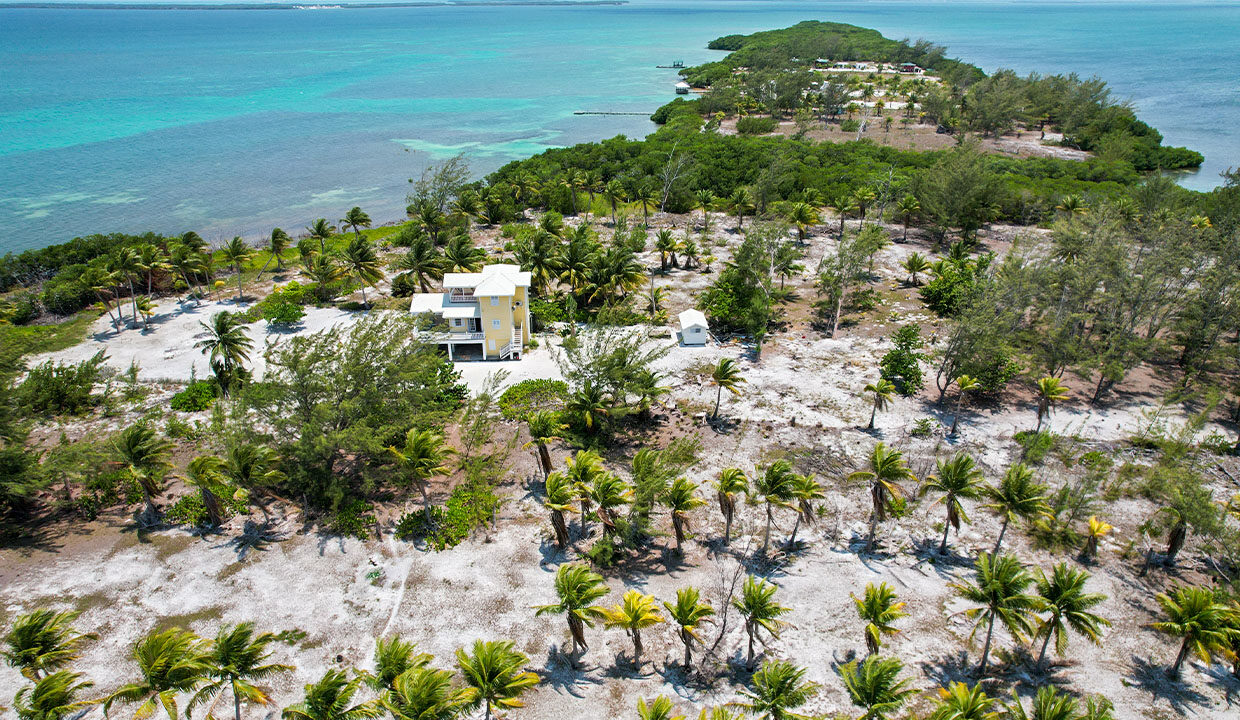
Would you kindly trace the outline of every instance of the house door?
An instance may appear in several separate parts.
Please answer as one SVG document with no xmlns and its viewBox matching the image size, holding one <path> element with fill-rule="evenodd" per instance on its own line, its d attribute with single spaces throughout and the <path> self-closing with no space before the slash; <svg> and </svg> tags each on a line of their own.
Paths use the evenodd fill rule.
<svg viewBox="0 0 1240 720">
<path fill-rule="evenodd" d="M 472 333 L 481 332 L 481 326 L 479 318 L 468 318 L 468 331 Z"/>
</svg>

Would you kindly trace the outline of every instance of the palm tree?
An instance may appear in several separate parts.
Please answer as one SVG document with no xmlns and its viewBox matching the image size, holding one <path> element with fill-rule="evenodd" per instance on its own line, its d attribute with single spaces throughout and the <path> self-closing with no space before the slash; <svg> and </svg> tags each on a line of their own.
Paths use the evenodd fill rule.
<svg viewBox="0 0 1240 720">
<path fill-rule="evenodd" d="M 117 315 L 113 316 L 110 301 L 115 294 L 114 285 L 115 277 L 111 272 L 98 265 L 89 265 L 79 278 L 81 286 L 89 290 L 103 305 L 115 330 L 120 331 L 121 311 L 121 305 L 118 298 L 117 302 Z"/>
<path fill-rule="evenodd" d="M 790 608 L 779 605 L 775 600 L 776 586 L 750 574 L 744 583 L 740 597 L 733 597 L 732 603 L 745 619 L 745 627 L 748 639 L 747 668 L 753 669 L 754 664 L 755 640 L 761 640 L 760 631 L 765 629 L 773 638 L 778 638 L 780 630 L 788 624 L 779 617 L 791 612 Z"/>
<path fill-rule="evenodd" d="M 1029 520 L 1036 517 L 1048 515 L 1050 510 L 1047 500 L 1048 486 L 1035 482 L 1032 469 L 1023 463 L 1018 463 L 1008 468 L 998 486 L 986 489 L 986 493 L 991 502 L 985 506 L 995 514 L 1002 517 L 1001 529 L 992 553 L 997 556 L 1009 525 L 1012 521 Z"/>
<path fill-rule="evenodd" d="M 1067 649 L 1068 629 L 1101 646 L 1101 628 L 1111 626 L 1110 621 L 1091 612 L 1092 608 L 1105 601 L 1106 596 L 1099 593 L 1089 593 L 1084 590 L 1089 574 L 1082 570 L 1074 570 L 1061 562 L 1054 566 L 1049 576 L 1039 569 L 1036 574 L 1035 584 L 1048 616 L 1041 621 L 1033 637 L 1043 637 L 1037 665 L 1042 666 L 1052 635 L 1055 640 L 1056 654 L 1062 656 Z"/>
<path fill-rule="evenodd" d="M 656 235 L 655 248 L 660 254 L 660 271 L 666 272 L 670 255 L 673 266 L 675 266 L 675 253 L 677 246 L 677 242 L 671 230 L 669 229 L 660 229 Z"/>
<path fill-rule="evenodd" d="M 486 252 L 481 248 L 476 247 L 468 236 L 464 234 L 459 234 L 452 237 L 448 242 L 444 251 L 444 260 L 445 268 L 451 272 L 471 273 L 480 271 L 486 258 Z"/>
<path fill-rule="evenodd" d="M 1069 389 L 1057 378 L 1048 376 L 1039 379 L 1037 382 L 1038 396 L 1036 433 L 1040 432 L 1044 419 L 1048 416 L 1053 406 L 1066 400 L 1069 396 Z"/>
<path fill-rule="evenodd" d="M 1100 706 L 1091 700 L 1090 706 L 1084 714 L 1080 711 L 1076 698 L 1059 690 L 1053 686 L 1042 686 L 1038 690 L 1032 702 L 1030 711 L 1026 712 L 1018 696 L 1013 692 L 1013 701 L 1003 703 L 1005 719 L 1012 720 L 1099 720 L 1110 717 L 1108 704 L 1101 705 L 1107 711 L 1100 714 L 1092 711 Z"/>
<path fill-rule="evenodd" d="M 700 189 L 694 195 L 695 207 L 702 211 L 702 226 L 704 230 L 708 227 L 709 221 L 708 213 L 715 205 L 718 199 L 709 189 Z"/>
<path fill-rule="evenodd" d="M 562 550 L 569 544 L 569 534 L 565 514 L 576 512 L 573 503 L 577 496 L 575 487 L 562 473 L 556 472 L 548 475 L 545 480 L 546 496 L 544 504 L 551 512 L 551 521 L 558 547 Z"/>
<path fill-rule="evenodd" d="M 565 410 L 569 415 L 579 418 L 584 422 L 587 432 L 594 434 L 602 429 L 604 420 L 610 413 L 610 405 L 607 395 L 600 385 L 589 383 L 571 394 L 566 403 Z"/>
<path fill-rule="evenodd" d="M 1101 539 L 1111 532 L 1115 527 L 1098 518 L 1095 514 L 1089 518 L 1087 524 L 1086 541 L 1081 554 L 1082 559 L 1086 562 L 1090 562 L 1096 557 Z"/>
<path fill-rule="evenodd" d="M 688 514 L 692 510 L 705 504 L 705 501 L 696 495 L 698 485 L 681 476 L 675 479 L 663 494 L 662 501 L 669 509 L 673 526 L 676 545 L 675 552 L 679 555 L 683 555 L 682 545 L 685 539 L 686 532 L 691 529 Z"/>
<path fill-rule="evenodd" d="M 272 230 L 270 235 L 269 246 L 270 256 L 259 272 L 260 276 L 267 268 L 272 260 L 275 260 L 277 267 L 277 272 L 283 271 L 283 255 L 289 248 L 292 242 L 291 237 L 282 229 L 277 227 Z"/>
<path fill-rule="evenodd" d="M 442 280 L 444 271 L 443 266 L 443 259 L 427 235 L 422 234 L 415 238 L 407 251 L 394 263 L 397 269 L 410 273 L 418 283 L 422 292 L 430 292 L 430 280 Z"/>
<path fill-rule="evenodd" d="M 582 535 L 586 535 L 586 524 L 591 502 L 591 489 L 595 483 L 598 476 L 606 472 L 602 465 L 602 459 L 596 452 L 587 450 L 579 450 L 574 458 L 566 458 L 565 465 L 565 477 L 571 483 L 580 502 L 581 511 Z"/>
<path fill-rule="evenodd" d="M 1174 662 L 1167 670 L 1168 677 L 1178 678 L 1183 664 L 1190 653 L 1209 664 L 1213 655 L 1230 651 L 1229 608 L 1218 602 L 1209 588 L 1193 587 L 1178 587 L 1168 594 L 1159 593 L 1156 597 L 1166 619 L 1151 624 L 1150 628 L 1182 641 Z"/>
<path fill-rule="evenodd" d="M 743 716 L 743 712 L 739 710 L 734 710 L 725 705 L 708 709 L 704 708 L 701 710 L 697 720 L 742 720 Z"/>
<path fill-rule="evenodd" d="M 155 430 L 142 422 L 124 429 L 113 441 L 113 447 L 117 458 L 142 491 L 144 499 L 144 517 L 148 520 L 155 517 L 156 513 L 153 498 L 159 494 L 162 480 L 170 468 L 169 458 L 173 446 L 171 442 L 159 436 Z"/>
<path fill-rule="evenodd" d="M 931 264 L 926 257 L 917 252 L 913 252 L 904 262 L 901 267 L 910 274 L 907 281 L 908 285 L 916 287 L 921 285 L 920 281 L 919 274 L 927 272 L 931 269 Z"/>
<path fill-rule="evenodd" d="M 863 393 L 873 393 L 872 413 L 867 429 L 873 430 L 875 426 L 876 413 L 880 410 L 886 410 L 889 406 L 893 399 L 896 388 L 892 382 L 881 378 L 873 383 L 867 383 L 863 389 Z"/>
<path fill-rule="evenodd" d="M 610 206 L 611 210 L 611 216 L 613 227 L 617 224 L 616 219 L 617 207 L 618 203 L 623 202 L 625 198 L 625 191 L 623 185 L 620 181 L 613 179 L 606 184 L 603 189 L 603 196 Z"/>
<path fill-rule="evenodd" d="M 733 358 L 722 358 L 711 370 L 710 384 L 717 386 L 717 395 L 715 407 L 712 417 L 718 419 L 722 392 L 725 389 L 734 395 L 739 396 L 743 393 L 739 386 L 747 381 L 741 376 L 740 367 Z"/>
<path fill-rule="evenodd" d="M 550 613 L 565 614 L 572 641 L 572 652 L 570 659 L 575 668 L 578 649 L 583 653 L 588 650 L 584 634 L 584 628 L 593 626 L 595 620 L 604 617 L 605 608 L 592 603 L 609 593 L 609 588 L 604 584 L 602 576 L 592 571 L 585 564 L 563 564 L 558 569 L 554 586 L 560 602 L 550 605 L 536 606 L 536 616 Z"/>
<path fill-rule="evenodd" d="M 903 231 L 901 241 L 906 242 L 910 222 L 921 210 L 920 204 L 916 197 L 912 195 L 905 195 L 897 202 L 896 209 L 896 214 L 901 220 L 903 227 Z"/>
<path fill-rule="evenodd" d="M 615 531 L 616 509 L 632 503 L 633 499 L 632 489 L 626 482 L 613 473 L 602 471 L 594 474 L 593 481 L 588 490 L 590 499 L 597 508 L 597 514 L 604 527 L 604 532 L 609 534 Z"/>
<path fill-rule="evenodd" d="M 211 680 L 198 691 L 187 707 L 187 718 L 196 705 L 213 699 L 227 688 L 232 692 L 235 720 L 240 720 L 241 700 L 266 705 L 269 701 L 268 696 L 252 682 L 271 677 L 279 673 L 293 671 L 293 666 L 268 662 L 271 657 L 269 646 L 278 640 L 277 636 L 271 633 L 255 633 L 254 623 L 246 621 L 230 627 L 221 628 L 206 655 L 209 669 L 207 673 Z"/>
<path fill-rule="evenodd" d="M 285 474 L 277 469 L 278 457 L 275 451 L 268 447 L 252 443 L 232 444 L 225 453 L 223 473 L 234 485 L 246 491 L 247 497 L 252 498 L 267 491 L 285 479 Z M 266 516 L 266 508 L 260 503 L 260 507 Z"/>
<path fill-rule="evenodd" d="M 876 200 L 877 194 L 873 188 L 867 187 L 860 187 L 853 194 L 852 199 L 856 206 L 863 226 L 865 221 L 867 208 Z"/>
<path fill-rule="evenodd" d="M 883 720 L 900 709 L 917 690 L 907 687 L 909 680 L 898 678 L 904 664 L 896 658 L 885 658 L 875 655 L 871 655 L 859 663 L 855 660 L 841 665 L 839 672 L 853 705 L 865 710 L 858 720 Z"/>
<path fill-rule="evenodd" d="M 112 272 L 117 282 L 127 284 L 131 300 L 137 297 L 134 289 L 134 280 L 141 278 L 142 268 L 141 259 L 136 249 L 132 247 L 121 247 L 112 254 L 109 258 L 108 270 Z M 136 306 L 132 306 L 134 323 L 138 321 Z"/>
<path fill-rule="evenodd" d="M 379 717 L 383 714 L 383 706 L 375 700 L 355 704 L 350 704 L 364 680 L 360 677 L 349 679 L 343 670 L 329 669 L 319 682 L 305 685 L 304 692 L 304 700 L 284 708 L 282 715 L 282 720 L 366 720 Z"/>
<path fill-rule="evenodd" d="M 872 449 L 869 460 L 869 468 L 851 473 L 847 478 L 851 481 L 861 480 L 867 482 L 872 502 L 872 508 L 867 551 L 873 550 L 877 525 L 885 520 L 888 513 L 895 513 L 902 505 L 906 493 L 900 484 L 901 480 L 911 480 L 915 482 L 916 478 L 906 465 L 900 451 L 888 449 L 884 443 L 880 442 Z"/>
<path fill-rule="evenodd" d="M 159 706 L 164 709 L 170 720 L 178 720 L 177 699 L 178 694 L 194 692 L 209 680 L 211 669 L 203 644 L 197 636 L 179 628 L 171 629 L 149 635 L 137 644 L 133 653 L 141 676 L 139 681 L 125 684 L 104 699 L 103 704 L 105 716 L 116 701 L 128 703 L 142 702 L 134 715 L 138 718 L 149 717 Z"/>
<path fill-rule="evenodd" d="M 242 301 L 242 265 L 250 260 L 254 255 L 254 251 L 240 236 L 236 236 L 220 249 L 223 260 L 232 265 L 237 278 L 238 294 L 238 302 Z"/>
<path fill-rule="evenodd" d="M 4 639 L 5 649 L 0 654 L 8 665 L 19 670 L 24 677 L 36 681 L 67 666 L 79 657 L 79 647 L 82 641 L 97 638 L 95 634 L 80 634 L 70 626 L 80 613 L 73 611 L 56 611 L 41 609 L 17 617 Z"/>
<path fill-rule="evenodd" d="M 149 331 L 149 322 L 155 310 L 155 305 L 149 296 L 140 296 L 134 300 L 134 305 L 142 320 L 144 331 Z"/>
<path fill-rule="evenodd" d="M 672 702 L 665 696 L 659 695 L 647 705 L 644 699 L 639 698 L 637 706 L 639 720 L 686 720 L 685 716 L 672 714 L 674 710 Z"/>
<path fill-rule="evenodd" d="M 370 217 L 360 207 L 356 206 L 349 210 L 341 220 L 341 227 L 347 227 L 352 229 L 355 234 L 355 239 L 360 239 L 360 228 L 370 228 L 372 222 Z"/>
<path fill-rule="evenodd" d="M 667 602 L 663 603 L 669 617 L 679 628 L 679 636 L 685 647 L 684 668 L 686 672 L 690 670 L 692 643 L 702 641 L 697 632 L 699 625 L 715 614 L 714 608 L 707 602 L 701 602 L 699 590 L 693 586 L 677 590 L 676 604 Z"/>
<path fill-rule="evenodd" d="M 452 471 L 446 464 L 455 451 L 446 445 L 444 437 L 431 430 L 421 430 L 412 427 L 407 433 L 403 447 L 389 446 L 388 450 L 398 465 L 418 489 L 422 496 L 426 521 L 430 523 L 430 502 L 427 481 L 437 475 L 449 475 Z"/>
<path fill-rule="evenodd" d="M 714 485 L 721 513 L 725 521 L 725 545 L 730 544 L 730 535 L 736 508 L 736 499 L 738 495 L 749 491 L 748 479 L 743 471 L 738 468 L 724 468 Z"/>
<path fill-rule="evenodd" d="M 520 697 L 528 688 L 538 684 L 539 676 L 523 669 L 530 659 L 526 655 L 516 650 L 512 641 L 486 641 L 476 640 L 469 654 L 462 648 L 456 651 L 457 664 L 467 684 L 475 690 L 472 706 L 483 705 L 486 720 L 490 720 L 496 710 L 523 707 Z"/>
<path fill-rule="evenodd" d="M 530 414 L 527 419 L 527 425 L 531 440 L 522 447 L 527 448 L 532 445 L 537 447 L 540 460 L 540 465 L 546 479 L 551 472 L 552 464 L 548 444 L 562 438 L 558 433 L 562 432 L 569 427 L 559 421 L 559 414 L 553 411 L 545 410 L 540 410 Z"/>
<path fill-rule="evenodd" d="M 146 285 L 146 295 L 150 296 L 153 292 L 153 281 L 157 272 L 167 271 L 171 269 L 166 256 L 160 248 L 150 243 L 144 243 L 138 246 L 139 265 L 145 277 Z"/>
<path fill-rule="evenodd" d="M 685 269 L 697 267 L 700 256 L 700 250 L 696 242 L 691 238 L 686 237 L 681 242 L 679 246 L 680 251 L 684 259 L 684 265 Z"/>
<path fill-rule="evenodd" d="M 946 508 L 946 517 L 943 534 L 939 548 L 939 554 L 945 554 L 947 550 L 948 529 L 955 529 L 958 534 L 962 522 L 968 524 L 970 521 L 960 499 L 976 500 L 983 496 L 986 488 L 981 470 L 971 456 L 963 452 L 955 455 L 948 460 L 938 460 L 935 474 L 927 476 L 919 492 L 923 495 L 933 491 L 942 494 L 935 504 L 942 502 Z"/>
<path fill-rule="evenodd" d="M 766 514 L 766 523 L 764 533 L 763 554 L 765 554 L 769 546 L 770 529 L 773 522 L 773 507 L 793 508 L 795 475 L 788 460 L 779 459 L 770 464 L 762 474 L 756 476 L 753 481 L 750 497 L 759 498 L 765 506 Z"/>
<path fill-rule="evenodd" d="M 641 653 L 643 648 L 640 631 L 645 628 L 664 622 L 665 618 L 659 613 L 654 596 L 646 595 L 635 589 L 629 589 L 623 594 L 621 602 L 603 610 L 602 616 L 605 628 L 622 628 L 632 638 L 634 649 L 634 667 L 641 669 Z"/>
<path fill-rule="evenodd" d="M 205 455 L 196 457 L 188 463 L 184 478 L 187 484 L 199 490 L 204 510 L 207 514 L 210 527 L 217 528 L 222 524 L 223 519 L 218 496 L 229 490 L 223 472 L 224 462 L 216 456 Z"/>
<path fill-rule="evenodd" d="M 738 187 L 728 201 L 728 205 L 731 212 L 737 219 L 737 231 L 741 230 L 743 226 L 743 216 L 754 211 L 754 203 L 752 194 L 746 187 Z"/>
<path fill-rule="evenodd" d="M 326 254 L 326 249 L 325 244 L 326 240 L 336 233 L 336 227 L 332 225 L 323 217 L 314 221 L 314 223 L 306 228 L 307 233 L 311 239 L 317 239 L 320 243 L 320 254 Z"/>
<path fill-rule="evenodd" d="M 805 717 L 792 711 L 808 702 L 817 692 L 817 685 L 805 680 L 806 670 L 783 660 L 769 660 L 752 676 L 752 690 L 741 690 L 741 695 L 746 699 L 735 704 L 751 715 L 766 720 L 797 720 Z"/>
<path fill-rule="evenodd" d="M 14 698 L 14 708 L 18 720 L 61 720 L 77 714 L 81 710 L 99 701 L 96 700 L 78 700 L 79 695 L 94 685 L 89 681 L 79 681 L 82 675 L 69 671 L 57 671 L 37 680 L 36 684 L 19 689 Z"/>
<path fill-rule="evenodd" d="M 426 668 L 433 659 L 432 655 L 417 652 L 415 643 L 404 640 L 398 635 L 389 638 L 377 638 L 374 655 L 375 671 L 365 675 L 365 682 L 377 692 L 393 690 L 399 677 L 407 672 Z"/>
<path fill-rule="evenodd" d="M 527 239 L 518 241 L 514 248 L 514 257 L 520 266 L 531 273 L 532 287 L 536 294 L 543 295 L 551 281 L 556 277 L 559 267 L 559 238 L 540 227 Z"/>
<path fill-rule="evenodd" d="M 956 379 L 958 392 L 955 411 L 953 417 L 953 422 L 949 435 L 956 436 L 961 407 L 966 393 L 981 387 L 980 381 L 965 374 L 963 374 Z"/>
<path fill-rule="evenodd" d="M 649 226 L 649 212 L 658 205 L 658 198 L 655 189 L 651 186 L 647 184 L 641 184 L 634 188 L 630 199 L 635 202 L 639 203 L 643 213 L 643 224 Z"/>
<path fill-rule="evenodd" d="M 206 338 L 195 343 L 195 348 L 200 349 L 206 355 L 222 392 L 226 396 L 238 378 L 238 373 L 244 371 L 244 363 L 248 361 L 253 343 L 238 315 L 225 311 L 221 311 L 211 316 L 210 323 L 200 321 L 199 325 L 207 334 Z"/>
<path fill-rule="evenodd" d="M 797 512 L 795 524 L 787 544 L 790 548 L 795 546 L 797 533 L 802 522 L 812 525 L 816 520 L 813 502 L 826 497 L 823 486 L 816 479 L 812 473 L 808 474 L 794 474 L 792 479 L 791 496 L 793 507 Z"/>
<path fill-rule="evenodd" d="M 796 227 L 798 236 L 798 244 L 804 245 L 809 227 L 819 224 L 821 220 L 817 209 L 808 203 L 802 202 L 795 202 L 788 208 L 786 219 Z"/>
<path fill-rule="evenodd" d="M 384 278 L 378 257 L 371 242 L 357 234 L 348 244 L 341 254 L 343 272 L 348 276 L 353 278 L 360 282 L 364 305 L 368 306 L 365 289 L 369 285 L 375 285 Z"/>
<path fill-rule="evenodd" d="M 987 630 L 979 672 L 985 677 L 995 623 L 1001 623 L 1017 642 L 1023 642 L 1026 635 L 1033 631 L 1035 615 L 1043 606 L 1042 599 L 1024 592 L 1034 580 L 1013 555 L 996 556 L 982 553 L 976 562 L 977 583 L 953 583 L 949 584 L 961 598 L 979 605 L 962 612 L 976 623 L 970 637 L 970 642 L 981 627 L 986 626 Z"/>
<path fill-rule="evenodd" d="M 1000 714 L 991 710 L 998 700 L 987 695 L 979 682 L 971 687 L 962 682 L 957 681 L 949 683 L 947 687 L 938 689 L 939 702 L 928 720 L 992 720 Z"/>
<path fill-rule="evenodd" d="M 904 610 L 905 603 L 896 601 L 896 593 L 885 581 L 876 586 L 872 583 L 867 583 L 863 598 L 850 594 L 855 604 L 859 617 L 867 623 L 864 629 L 867 650 L 870 655 L 877 654 L 881 648 L 883 636 L 893 636 L 900 632 L 892 623 L 908 615 Z"/>
<path fill-rule="evenodd" d="M 394 720 L 457 720 L 475 700 L 476 692 L 473 687 L 461 688 L 453 687 L 452 672 L 425 667 L 415 667 L 395 677 L 389 690 L 383 693 L 379 699 L 381 706 L 391 714 Z"/>
</svg>

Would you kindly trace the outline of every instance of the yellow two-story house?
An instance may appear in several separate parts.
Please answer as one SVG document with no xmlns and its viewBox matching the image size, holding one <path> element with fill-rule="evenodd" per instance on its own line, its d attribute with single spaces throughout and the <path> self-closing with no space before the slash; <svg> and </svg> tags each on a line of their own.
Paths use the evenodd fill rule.
<svg viewBox="0 0 1240 720">
<path fill-rule="evenodd" d="M 520 270 L 519 266 L 506 264 L 486 265 L 480 273 L 445 273 L 442 293 L 420 293 L 412 295 L 410 309 L 413 314 L 430 314 L 435 322 L 429 336 L 430 340 L 446 347 L 450 361 L 463 354 L 473 355 L 472 351 L 477 347 L 481 359 L 519 359 L 530 338 L 529 288 L 531 283 L 530 273 Z"/>
</svg>

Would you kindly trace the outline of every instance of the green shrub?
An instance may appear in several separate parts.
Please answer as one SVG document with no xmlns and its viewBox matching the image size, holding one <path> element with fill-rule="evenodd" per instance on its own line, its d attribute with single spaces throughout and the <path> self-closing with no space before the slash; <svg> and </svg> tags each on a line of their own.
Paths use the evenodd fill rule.
<svg viewBox="0 0 1240 720">
<path fill-rule="evenodd" d="M 940 425 L 934 418 L 924 417 L 916 421 L 913 428 L 910 433 L 913 437 L 924 438 L 933 435 Z"/>
<path fill-rule="evenodd" d="M 263 318 L 271 325 L 279 327 L 289 327 L 300 323 L 304 317 L 305 313 L 303 306 L 291 301 L 285 297 L 273 304 L 266 304 L 262 311 Z"/>
<path fill-rule="evenodd" d="M 892 337 L 895 348 L 885 354 L 880 363 L 880 371 L 881 377 L 893 383 L 900 394 L 906 396 L 915 395 L 923 386 L 923 377 L 919 362 L 924 356 L 919 351 L 924 344 L 920 336 L 920 329 L 914 325 L 907 325 L 900 328 Z"/>
<path fill-rule="evenodd" d="M 738 119 L 736 126 L 737 132 L 742 135 L 758 135 L 772 133 L 779 124 L 774 118 L 758 116 L 746 116 Z"/>
<path fill-rule="evenodd" d="M 618 550 L 610 535 L 604 535 L 591 546 L 584 554 L 591 563 L 600 568 L 609 568 L 613 566 L 617 559 Z"/>
<path fill-rule="evenodd" d="M 217 386 L 213 381 L 201 380 L 194 380 L 185 389 L 177 393 L 171 398 L 170 405 L 171 409 L 182 412 L 196 412 L 208 409 L 218 397 L 219 392 Z"/>
<path fill-rule="evenodd" d="M 840 129 L 842 132 L 849 133 L 857 132 L 860 128 L 860 121 L 853 118 L 848 118 L 840 121 Z"/>
<path fill-rule="evenodd" d="M 371 526 L 376 522 L 370 504 L 359 498 L 349 498 L 342 502 L 333 515 L 328 525 L 331 532 L 344 537 L 352 537 L 362 541 L 368 540 Z"/>
<path fill-rule="evenodd" d="M 207 524 L 208 516 L 200 495 L 195 493 L 180 498 L 167 509 L 164 516 L 166 520 L 172 523 L 194 526 L 201 526 Z"/>
<path fill-rule="evenodd" d="M 495 492 L 494 485 L 482 479 L 466 481 L 454 489 L 444 506 L 431 507 L 429 524 L 421 510 L 404 514 L 397 523 L 396 536 L 400 539 L 408 541 L 423 539 L 431 549 L 440 550 L 455 546 L 470 536 L 473 530 L 491 521 L 502 500 Z"/>
<path fill-rule="evenodd" d="M 524 420 L 530 413 L 540 410 L 548 410 L 557 411 L 563 408 L 568 392 L 567 384 L 563 381 L 547 379 L 529 379 L 517 383 L 506 389 L 499 399 L 498 404 L 502 415 L 508 420 Z"/>
<path fill-rule="evenodd" d="M 25 379 L 16 389 L 17 402 L 37 414 L 78 414 L 94 406 L 98 398 L 92 395 L 93 387 L 101 379 L 102 365 L 107 356 L 101 350 L 91 358 L 76 364 L 60 364 L 49 361 L 31 369 Z"/>
<path fill-rule="evenodd" d="M 38 317 L 40 310 L 37 296 L 33 293 L 27 292 L 14 297 L 7 303 L 12 313 L 8 321 L 15 325 L 26 325 Z"/>
<path fill-rule="evenodd" d="M 1032 465 L 1040 464 L 1044 460 L 1046 455 L 1055 446 L 1055 436 L 1048 431 L 1035 432 L 1031 431 L 1018 431 L 1013 437 L 1023 450 L 1023 461 Z"/>
<path fill-rule="evenodd" d="M 359 301 L 346 301 L 338 305 L 339 309 L 349 312 L 359 312 L 366 309 L 366 306 Z"/>
<path fill-rule="evenodd" d="M 397 275 L 391 280 L 391 296 L 398 298 L 408 297 L 420 291 L 418 283 L 412 272 L 406 272 Z"/>
<path fill-rule="evenodd" d="M 176 417 L 171 417 L 167 422 L 165 428 L 165 433 L 169 438 L 196 441 L 202 438 L 204 434 L 201 424 L 191 424 Z"/>
</svg>

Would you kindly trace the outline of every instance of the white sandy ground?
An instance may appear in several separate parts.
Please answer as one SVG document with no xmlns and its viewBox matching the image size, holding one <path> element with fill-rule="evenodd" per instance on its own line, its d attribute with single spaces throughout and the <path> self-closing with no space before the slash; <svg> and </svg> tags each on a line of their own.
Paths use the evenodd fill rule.
<svg viewBox="0 0 1240 720">
<path fill-rule="evenodd" d="M 305 631 L 297 648 L 279 647 L 278 656 L 299 666 L 295 672 L 271 683 L 273 708 L 246 708 L 244 718 L 277 717 L 276 707 L 299 700 L 302 687 L 337 662 L 368 668 L 376 636 L 400 632 L 449 668 L 453 651 L 477 638 L 512 638 L 545 680 L 510 717 L 556 720 L 633 717 L 636 699 L 666 693 L 692 718 L 700 706 L 737 699 L 745 674 L 725 670 L 743 649 L 743 631 L 733 611 L 711 667 L 725 673 L 710 689 L 676 669 L 682 647 L 666 625 L 645 631 L 646 663 L 639 675 L 629 667 L 630 640 L 620 631 L 591 630 L 585 671 L 570 671 L 554 648 L 568 638 L 561 618 L 535 618 L 530 606 L 553 601 L 554 566 L 565 559 L 553 550 L 532 456 L 524 450 L 511 462 L 498 527 L 444 553 L 427 553 L 388 537 L 366 543 L 329 537 L 275 507 L 275 542 L 246 551 L 236 543 L 246 518 L 235 519 L 221 535 L 202 539 L 174 529 L 139 536 L 122 512 L 82 527 L 68 526 L 31 547 L 0 550 L 0 622 L 39 606 L 82 609 L 81 629 L 100 633 L 79 664 L 105 693 L 134 676 L 128 651 L 149 630 L 180 624 L 208 636 L 222 623 L 253 619 L 264 629 Z M 793 625 L 768 651 L 806 667 L 823 690 L 803 711 L 852 714 L 834 665 L 865 649 L 849 596 L 870 581 L 890 582 L 913 613 L 890 646 L 921 693 L 913 706 L 925 712 L 938 685 L 960 677 L 967 629 L 946 583 L 971 577 L 968 559 L 992 544 L 998 526 L 984 510 L 966 502 L 974 524 L 953 540 L 954 560 L 936 562 L 923 548 L 938 541 L 942 508 L 925 500 L 914 505 L 910 516 L 883 529 L 887 556 L 871 557 L 856 553 L 869 508 L 863 489 L 844 480 L 878 438 L 903 449 L 919 478 L 931 471 L 933 458 L 961 449 L 975 453 L 992 481 L 1013 461 L 1011 434 L 1034 425 L 1033 409 L 1009 399 L 996 409 L 966 409 L 959 439 L 909 436 L 916 419 L 931 416 L 950 424 L 953 402 L 936 407 L 933 392 L 895 402 L 868 434 L 869 405 L 857 389 L 878 376 L 877 364 L 897 323 L 877 320 L 881 331 L 866 335 L 851 327 L 832 340 L 795 323 L 770 338 L 759 359 L 734 340 L 698 348 L 676 346 L 656 364 L 673 390 L 663 401 L 688 416 L 681 425 L 703 438 L 702 460 L 687 474 L 704 485 L 726 466 L 752 467 L 779 453 L 793 453 L 829 487 L 820 524 L 800 531 L 810 548 L 772 576 Z M 1153 509 L 1146 502 L 1121 498 L 1103 510 L 1116 529 L 1089 586 L 1110 596 L 1099 612 L 1117 621 L 1100 649 L 1075 638 L 1053 681 L 1079 692 L 1100 692 L 1115 700 L 1119 719 L 1238 717 L 1240 686 L 1223 668 L 1193 661 L 1180 686 L 1163 680 L 1160 669 L 1175 655 L 1173 644 L 1144 627 L 1154 616 L 1153 594 L 1174 581 L 1159 570 L 1138 578 L 1135 561 L 1118 557 Z M 90 340 L 52 357 L 70 363 L 106 347 L 117 370 L 137 359 L 142 378 L 187 380 L 194 365 L 205 375 L 205 359 L 192 346 L 200 321 L 231 302 L 184 309 L 165 301 L 162 320 L 149 334 L 127 329 L 120 340 L 110 336 L 105 317 Z M 718 544 L 722 526 L 713 500 L 691 515 L 696 536 L 683 562 L 658 548 L 634 566 L 608 573 L 611 604 L 629 586 L 672 600 L 677 588 L 695 584 L 719 608 L 737 561 Z M 1056 433 L 1077 435 L 1092 448 L 1127 438 L 1148 424 L 1149 400 L 1119 400 L 1098 409 L 1083 403 L 1078 395 L 1050 419 Z M 559 377 L 548 335 L 522 361 L 457 363 L 467 383 L 477 391 L 495 371 L 506 371 L 505 385 L 529 377 Z M 716 430 L 695 417 L 715 402 L 701 369 L 723 356 L 737 358 L 746 379 L 745 395 L 723 399 L 723 414 L 736 422 Z M 668 314 L 674 318 L 714 277 L 697 271 L 674 271 L 656 281 L 669 288 Z M 899 260 L 925 245 L 893 245 L 880 254 L 877 268 L 886 289 L 900 281 Z M 761 543 L 759 509 L 747 507 L 734 551 Z M 1058 559 L 1030 547 L 1020 532 L 1010 531 L 1007 544 L 1028 562 L 1046 567 Z M 341 311 L 309 309 L 303 333 L 358 317 Z M 21 679 L 8 667 L 0 668 L 0 700 L 8 701 Z M 815 236 L 806 265 L 811 268 L 833 241 Z M 1056 486 L 1063 481 L 1063 467 L 1049 461 L 1041 476 Z M 1200 582 L 1186 550 L 1181 579 Z M 778 517 L 777 540 L 791 531 L 791 516 Z M 166 407 L 166 390 L 146 398 L 151 407 Z M 1139 452 L 1117 446 L 1118 460 L 1139 460 Z M 1217 498 L 1238 489 L 1219 475 Z M 804 276 L 788 281 L 802 293 L 813 293 Z M 1013 678 L 1026 694 L 1041 678 Z M 250 326 L 259 346 L 267 339 L 264 325 Z M 1163 414 L 1173 426 L 1184 418 L 1177 407 Z M 731 248 L 712 247 L 719 268 Z M 1000 630 L 995 649 L 1012 647 Z M 1205 431 L 1229 432 L 1212 422 Z M 636 446 L 615 451 L 626 458 Z M 703 634 L 713 644 L 718 629 Z"/>
</svg>

